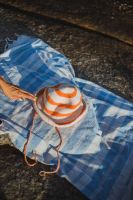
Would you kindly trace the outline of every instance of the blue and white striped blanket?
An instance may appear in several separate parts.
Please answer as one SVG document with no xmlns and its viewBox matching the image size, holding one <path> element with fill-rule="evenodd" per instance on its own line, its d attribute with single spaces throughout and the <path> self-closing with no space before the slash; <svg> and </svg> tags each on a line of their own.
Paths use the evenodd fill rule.
<svg viewBox="0 0 133 200">
<path fill-rule="evenodd" d="M 19 36 L 17 40 L 12 43 L 4 53 L 0 55 L 0 75 L 10 82 L 17 85 L 23 89 L 34 94 L 40 89 L 45 86 L 49 86 L 61 83 L 71 82 L 79 87 L 83 94 L 86 101 L 89 105 L 89 110 L 86 117 L 77 125 L 70 128 L 60 129 L 63 139 L 63 143 L 60 150 L 61 166 L 59 175 L 66 178 L 70 182 L 89 198 L 92 200 L 131 200 L 133 197 L 132 187 L 133 189 L 133 105 L 124 99 L 93 83 L 82 79 L 76 78 L 72 66 L 65 56 L 61 54 L 39 39 L 26 36 Z M 33 111 L 32 102 L 27 100 L 23 101 L 11 101 L 0 92 L 0 117 L 3 121 L 3 124 L 0 128 L 0 134 L 4 134 L 8 133 L 11 140 L 20 151 L 23 151 L 23 146 L 26 140 L 30 128 L 33 115 Z M 41 121 L 40 117 L 37 117 L 33 131 L 32 137 L 28 146 L 27 155 L 30 157 L 33 151 L 36 151 L 38 160 L 43 163 L 46 162 L 56 163 L 56 155 L 53 147 L 58 143 L 58 138 L 53 127 Z"/>
</svg>

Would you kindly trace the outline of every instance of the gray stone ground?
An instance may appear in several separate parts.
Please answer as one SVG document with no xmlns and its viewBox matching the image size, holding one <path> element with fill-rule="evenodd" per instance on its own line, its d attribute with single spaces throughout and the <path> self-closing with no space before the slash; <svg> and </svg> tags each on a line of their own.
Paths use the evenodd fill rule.
<svg viewBox="0 0 133 200">
<path fill-rule="evenodd" d="M 50 20 L 47 18 L 25 14 L 21 12 L 0 7 L 0 37 L 1 41 L 0 46 L 0 52 L 3 52 L 4 43 L 2 40 L 6 38 L 6 37 L 15 38 L 14 33 L 19 34 L 35 35 L 41 38 L 53 47 L 68 57 L 74 68 L 76 73 L 76 76 L 82 78 L 92 81 L 131 101 L 133 100 L 132 82 L 133 66 L 132 61 L 133 47 L 112 39 L 90 31 L 86 31 L 55 20 Z M 22 154 L 14 148 L 7 145 L 0 145 L 0 200 L 40 200 L 63 200 L 67 199 L 80 200 L 86 199 L 80 192 L 64 179 L 57 176 L 42 179 L 42 178 L 38 176 L 38 172 L 44 167 L 42 164 L 38 164 L 35 168 L 28 168 L 24 163 Z M 0 144 L 9 143 L 7 137 L 0 137 Z"/>
</svg>

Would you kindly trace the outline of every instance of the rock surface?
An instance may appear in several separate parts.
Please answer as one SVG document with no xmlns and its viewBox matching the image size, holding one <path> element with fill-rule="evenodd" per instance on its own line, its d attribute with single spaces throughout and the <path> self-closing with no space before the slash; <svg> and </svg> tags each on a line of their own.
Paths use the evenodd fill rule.
<svg viewBox="0 0 133 200">
<path fill-rule="evenodd" d="M 5 5 L 9 5 L 13 7 L 19 8 L 21 10 L 27 11 L 32 13 L 36 13 L 50 18 L 57 19 L 76 25 L 83 28 L 107 35 L 115 38 L 131 45 L 133 45 L 133 25 L 132 21 L 133 17 L 133 1 L 129 0 L 109 0 L 107 1 L 103 0 L 101 1 L 97 0 L 93 0 L 93 2 L 90 0 L 51 0 L 47 1 L 39 0 L 34 0 L 30 1 L 24 0 L 0 0 L 1 3 Z"/>
</svg>

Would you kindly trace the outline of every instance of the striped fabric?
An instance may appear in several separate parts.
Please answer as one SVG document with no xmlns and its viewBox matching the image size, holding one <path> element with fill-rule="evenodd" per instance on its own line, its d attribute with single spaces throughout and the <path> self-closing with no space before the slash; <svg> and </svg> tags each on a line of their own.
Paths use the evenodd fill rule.
<svg viewBox="0 0 133 200">
<path fill-rule="evenodd" d="M 133 105 L 124 99 L 93 83 L 82 79 L 76 78 L 72 66 L 65 56 L 61 54 L 39 39 L 25 36 L 19 36 L 18 39 L 11 44 L 6 52 L 0 55 L 0 74 L 7 80 L 34 94 L 42 88 L 52 86 L 63 83 L 75 85 L 79 87 L 82 94 L 89 107 L 86 117 L 81 120 L 76 126 L 60 129 L 63 139 L 63 144 L 60 150 L 61 165 L 59 175 L 66 178 L 70 182 L 91 200 L 132 200 L 133 194 L 132 190 L 133 186 L 133 111 Z M 33 114 L 33 106 L 31 101 L 11 101 L 0 92 L 0 119 L 4 121 L 1 127 L 0 125 L 0 134 L 9 134 L 10 139 L 19 150 L 23 152 L 23 147 L 28 135 L 32 120 Z M 32 152 L 36 151 L 38 160 L 43 163 L 51 161 L 51 164 L 57 163 L 56 154 L 53 147 L 57 145 L 59 141 L 59 139 L 55 132 L 54 128 L 41 120 L 40 117 L 37 117 L 34 125 L 33 132 L 27 151 L 28 157 L 32 156 Z"/>
</svg>

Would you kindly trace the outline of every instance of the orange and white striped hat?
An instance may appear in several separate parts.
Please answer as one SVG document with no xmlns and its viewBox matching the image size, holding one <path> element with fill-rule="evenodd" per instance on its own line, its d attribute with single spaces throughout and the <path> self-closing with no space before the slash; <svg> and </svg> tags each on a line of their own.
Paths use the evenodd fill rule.
<svg viewBox="0 0 133 200">
<path fill-rule="evenodd" d="M 47 88 L 42 89 L 41 91 L 37 93 L 37 99 L 35 103 L 34 102 L 34 107 L 36 111 L 45 122 L 56 127 L 66 127 L 71 126 L 80 120 L 85 114 L 87 110 L 87 105 L 83 99 L 79 89 L 77 87 L 69 85 L 64 84 L 60 84 L 55 86 Z"/>
</svg>

